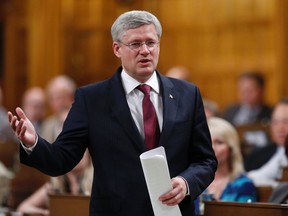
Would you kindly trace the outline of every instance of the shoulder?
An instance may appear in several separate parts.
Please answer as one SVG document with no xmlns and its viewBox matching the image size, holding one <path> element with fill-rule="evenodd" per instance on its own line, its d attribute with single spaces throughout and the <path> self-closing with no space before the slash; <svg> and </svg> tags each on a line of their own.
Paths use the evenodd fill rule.
<svg viewBox="0 0 288 216">
<path fill-rule="evenodd" d="M 247 176 L 247 175 L 243 173 L 241 174 L 236 178 L 235 178 L 233 182 L 236 186 L 237 185 L 252 184 L 253 184 L 253 183 L 252 179 Z"/>
<path fill-rule="evenodd" d="M 92 83 L 79 87 L 77 90 L 85 93 L 94 92 L 95 92 L 96 89 L 98 91 L 102 89 L 106 89 L 108 85 L 109 81 L 107 80 L 103 80 L 105 81 L 101 81 Z"/>
<path fill-rule="evenodd" d="M 250 194 L 250 193 L 254 194 L 256 190 L 256 188 L 254 184 L 252 179 L 247 176 L 246 174 L 242 173 L 230 183 L 231 187 L 232 190 L 240 194 Z"/>
<path fill-rule="evenodd" d="M 163 84 L 163 85 L 167 85 L 171 87 L 172 86 L 177 88 L 181 88 L 186 89 L 186 88 L 191 89 L 199 88 L 192 82 L 186 81 L 187 80 L 182 80 L 174 78 L 159 74 L 160 79 Z"/>
<path fill-rule="evenodd" d="M 110 89 L 110 80 L 106 80 L 97 82 L 89 84 L 80 87 L 76 90 L 75 97 L 75 101 L 79 100 L 90 101 L 94 98 L 94 99 L 103 100 L 108 98 L 109 97 Z"/>
<path fill-rule="evenodd" d="M 193 83 L 189 82 L 190 81 L 181 80 L 169 77 L 162 75 L 159 76 L 160 82 L 160 88 L 163 92 L 164 94 L 167 93 L 173 93 L 179 96 L 181 95 L 181 98 L 186 99 L 191 99 L 191 97 L 195 98 L 196 99 L 200 99 L 201 97 L 201 93 L 199 87 Z"/>
<path fill-rule="evenodd" d="M 116 91 L 123 89 L 123 88 L 120 75 L 121 73 L 121 68 L 118 68 L 118 69 L 114 75 L 109 78 L 108 79 L 92 83 L 85 85 L 77 89 L 76 94 L 82 94 L 89 95 L 93 94 L 93 96 L 98 95 L 96 94 L 101 95 L 106 94 L 112 90 L 110 89 L 116 89 Z"/>
<path fill-rule="evenodd" d="M 236 192 L 237 194 L 250 193 L 255 193 L 256 189 L 256 188 L 251 178 L 249 178 L 245 173 L 241 174 L 232 181 L 229 184 L 227 188 L 228 189 L 229 189 L 228 191 L 232 192 Z"/>
</svg>

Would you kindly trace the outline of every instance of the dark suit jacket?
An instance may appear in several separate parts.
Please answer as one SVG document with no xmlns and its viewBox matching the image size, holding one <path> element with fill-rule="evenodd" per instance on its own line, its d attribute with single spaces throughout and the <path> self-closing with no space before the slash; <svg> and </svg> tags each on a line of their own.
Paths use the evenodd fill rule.
<svg viewBox="0 0 288 216">
<path fill-rule="evenodd" d="M 269 122 L 270 118 L 271 118 L 272 108 L 266 105 L 262 105 L 260 110 L 257 116 L 256 117 L 255 122 L 250 122 L 253 123 L 261 122 L 265 123 Z M 230 106 L 224 111 L 223 118 L 232 123 L 233 125 L 234 123 L 234 119 L 239 111 L 241 107 L 241 105 L 240 104 L 236 104 Z"/>
<path fill-rule="evenodd" d="M 273 143 L 271 143 L 266 146 L 262 147 L 256 147 L 251 153 L 244 157 L 244 165 L 245 169 L 247 172 L 253 170 L 258 169 L 268 162 L 276 152 L 277 150 L 277 144 Z"/>
<path fill-rule="evenodd" d="M 90 216 L 154 216 L 152 209 L 139 157 L 140 154 L 146 151 L 140 135 L 131 115 L 126 99 L 120 75 L 123 68 L 119 68 L 116 74 L 111 78 L 105 81 L 88 85 L 77 90 L 74 103 L 64 124 L 63 130 L 53 145 L 48 144 L 45 140 L 40 137 L 36 146 L 32 153 L 28 156 L 24 150 L 20 151 L 21 162 L 34 167 L 49 175 L 55 176 L 64 174 L 73 168 L 80 160 L 87 146 L 91 155 L 95 171 L 90 204 Z M 189 185 L 190 194 L 179 204 L 183 216 L 194 216 L 194 208 L 193 201 L 213 180 L 217 162 L 211 145 L 211 141 L 199 89 L 195 86 L 187 82 L 165 77 L 157 72 L 163 99 L 163 127 L 159 145 L 165 148 L 171 177 L 180 176 L 184 177 Z"/>
</svg>

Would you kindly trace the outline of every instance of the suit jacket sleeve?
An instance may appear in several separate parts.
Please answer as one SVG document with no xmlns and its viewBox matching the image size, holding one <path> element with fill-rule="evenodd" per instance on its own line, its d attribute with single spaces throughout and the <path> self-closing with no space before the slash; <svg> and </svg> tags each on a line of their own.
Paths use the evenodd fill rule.
<svg viewBox="0 0 288 216">
<path fill-rule="evenodd" d="M 68 172 L 74 168 L 78 163 L 81 159 L 87 147 L 88 140 L 87 135 L 88 135 L 87 118 L 83 101 L 83 97 L 80 97 L 80 93 L 78 89 L 75 97 L 75 101 L 70 111 L 64 124 L 63 130 L 57 138 L 55 142 L 51 144 L 40 136 L 38 136 L 38 140 L 37 144 L 32 153 L 28 155 L 24 149 L 20 146 L 20 161 L 24 164 L 33 167 L 50 176 L 57 176 L 62 175 Z"/>
</svg>

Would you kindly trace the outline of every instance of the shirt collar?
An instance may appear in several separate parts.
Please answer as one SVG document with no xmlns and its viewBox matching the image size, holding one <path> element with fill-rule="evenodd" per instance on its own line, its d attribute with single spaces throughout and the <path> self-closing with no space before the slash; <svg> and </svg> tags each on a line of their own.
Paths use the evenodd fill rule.
<svg viewBox="0 0 288 216">
<path fill-rule="evenodd" d="M 121 76 L 123 85 L 126 95 L 133 91 L 138 85 L 143 84 L 133 78 L 123 69 L 121 73 Z M 158 94 L 159 94 L 159 85 L 156 72 L 155 70 L 152 75 L 145 83 L 145 85 L 146 84 L 152 87 L 153 90 Z"/>
</svg>

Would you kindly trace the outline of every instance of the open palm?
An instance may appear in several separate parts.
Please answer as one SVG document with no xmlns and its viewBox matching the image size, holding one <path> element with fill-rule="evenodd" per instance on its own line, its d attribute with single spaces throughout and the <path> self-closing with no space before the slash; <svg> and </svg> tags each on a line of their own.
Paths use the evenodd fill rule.
<svg viewBox="0 0 288 216">
<path fill-rule="evenodd" d="M 12 114 L 11 112 L 8 112 L 8 119 L 13 130 L 15 134 L 22 142 L 26 147 L 29 147 L 35 144 L 36 138 L 36 132 L 34 127 L 30 120 L 27 118 L 24 112 L 21 108 L 17 107 L 16 110 L 16 112 L 17 116 Z"/>
</svg>

